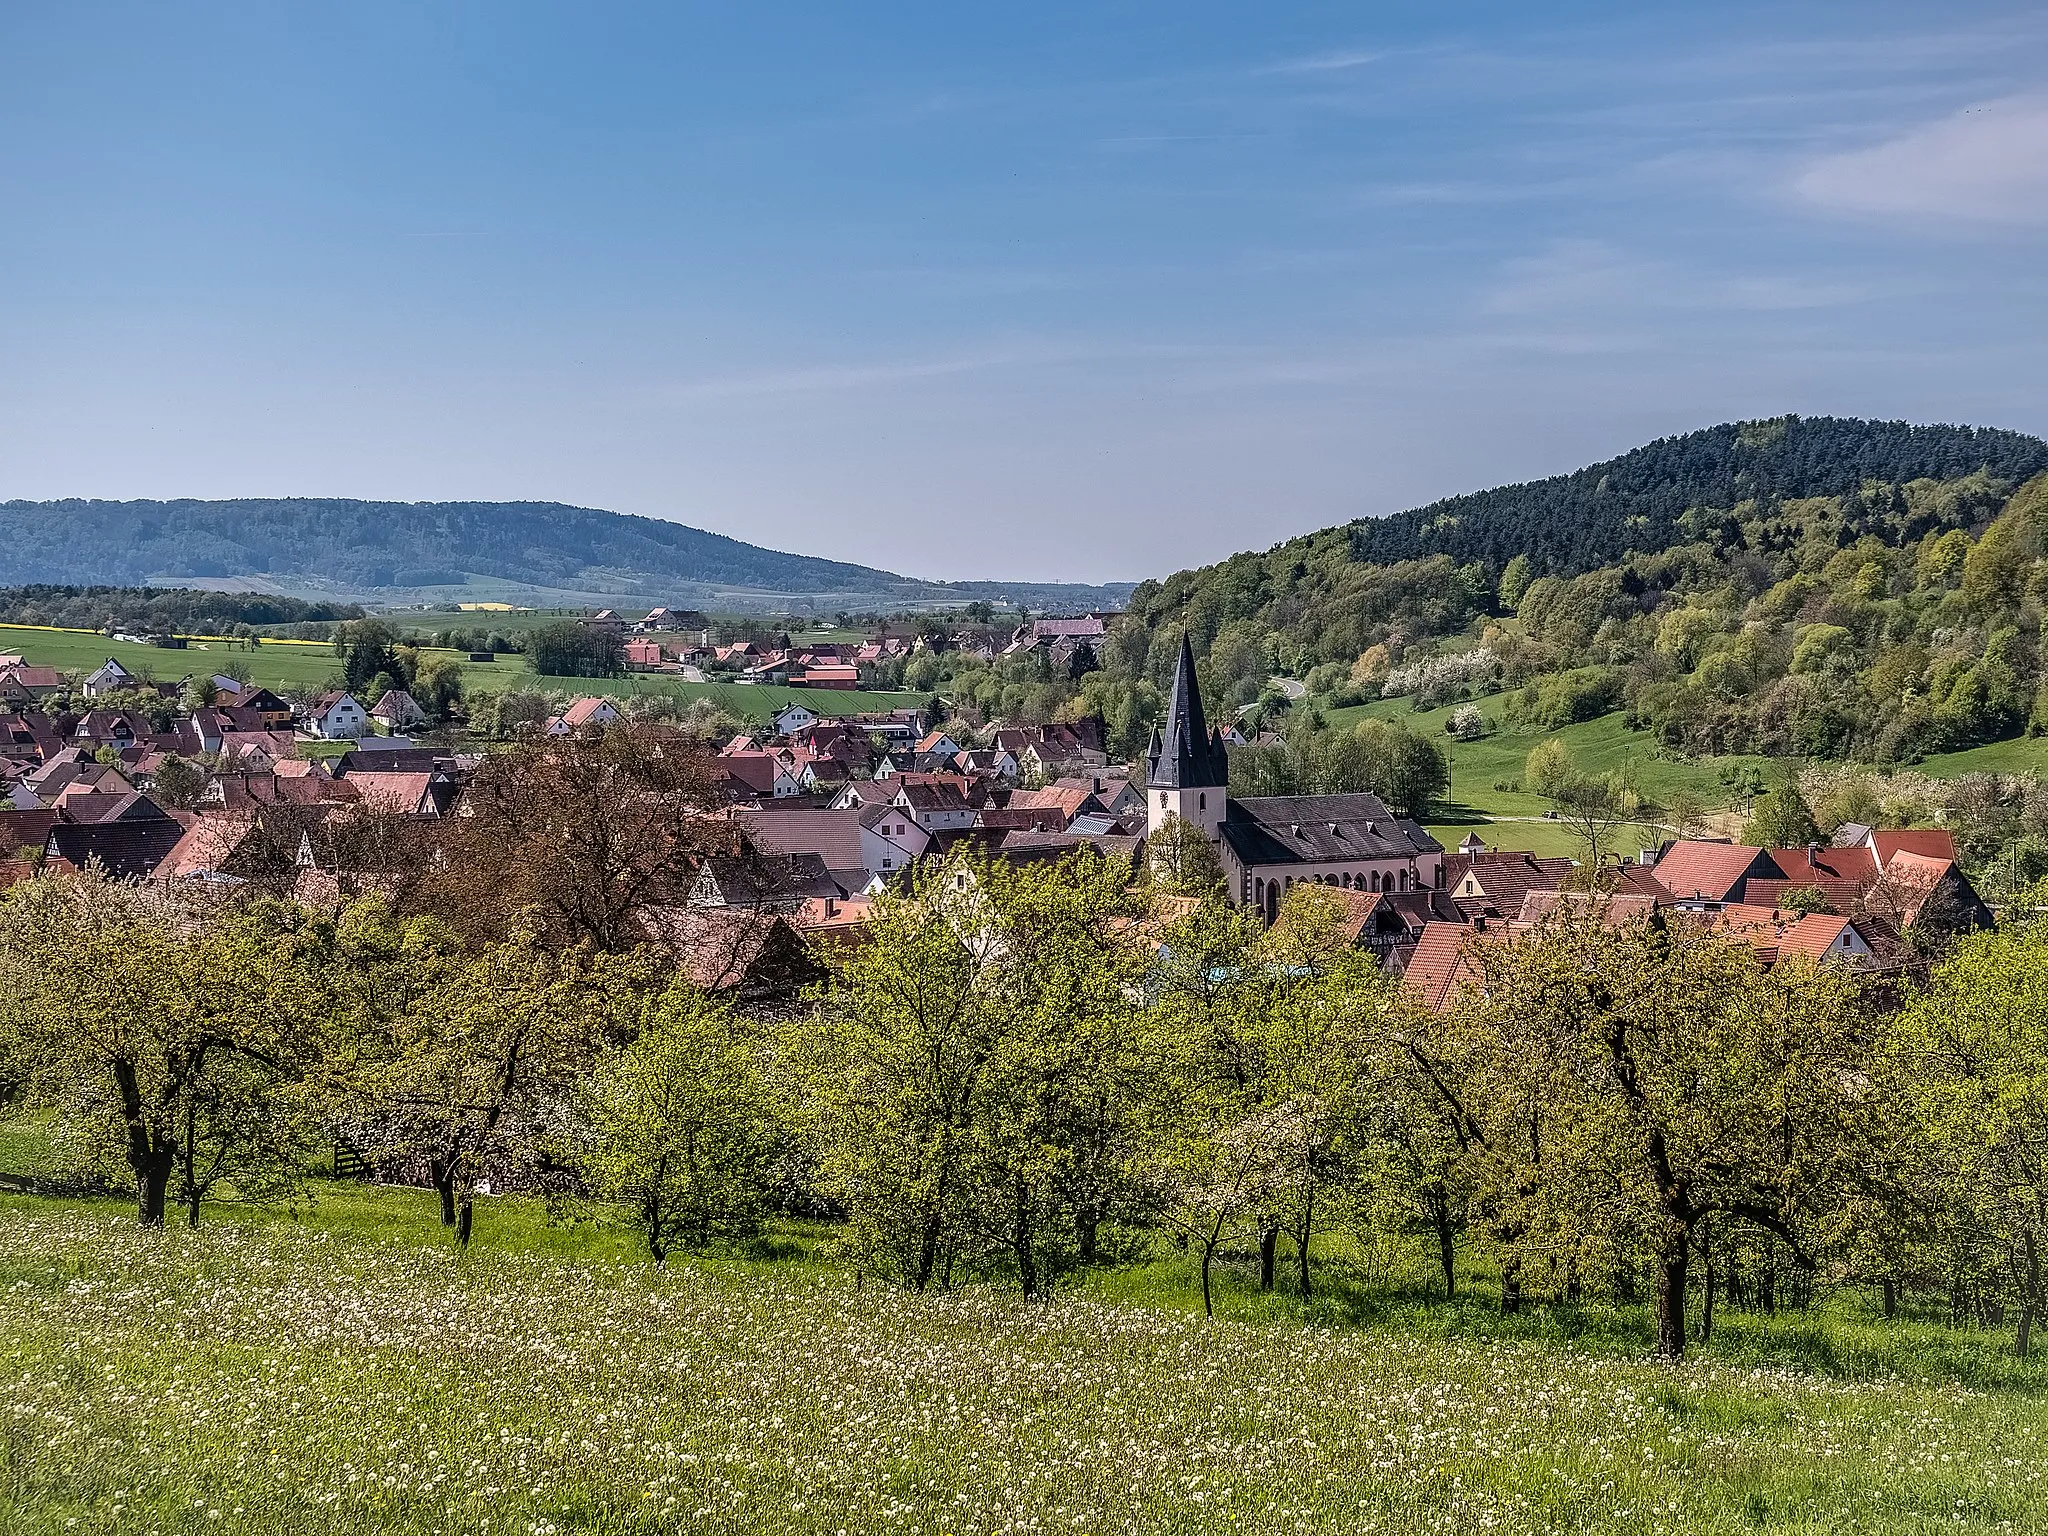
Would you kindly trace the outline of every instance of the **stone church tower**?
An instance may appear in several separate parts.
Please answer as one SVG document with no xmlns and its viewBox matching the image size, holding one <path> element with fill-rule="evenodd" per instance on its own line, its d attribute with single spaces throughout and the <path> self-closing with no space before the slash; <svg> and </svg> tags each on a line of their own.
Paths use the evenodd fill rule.
<svg viewBox="0 0 2048 1536">
<path fill-rule="evenodd" d="M 1191 648 L 1184 634 L 1163 729 L 1155 728 L 1146 757 L 1147 836 L 1156 835 L 1169 816 L 1177 815 L 1190 824 L 1198 825 L 1212 841 L 1216 841 L 1227 810 L 1227 750 L 1222 738 L 1207 727 L 1199 694 Z"/>
</svg>

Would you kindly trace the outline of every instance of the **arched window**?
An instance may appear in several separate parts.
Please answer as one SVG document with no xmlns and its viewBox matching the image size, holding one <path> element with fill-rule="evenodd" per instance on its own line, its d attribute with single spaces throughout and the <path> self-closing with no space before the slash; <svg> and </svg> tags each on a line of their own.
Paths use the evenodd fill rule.
<svg viewBox="0 0 2048 1536">
<path fill-rule="evenodd" d="M 1206 811 L 1206 793 L 1198 794 L 1198 809 Z"/>
</svg>

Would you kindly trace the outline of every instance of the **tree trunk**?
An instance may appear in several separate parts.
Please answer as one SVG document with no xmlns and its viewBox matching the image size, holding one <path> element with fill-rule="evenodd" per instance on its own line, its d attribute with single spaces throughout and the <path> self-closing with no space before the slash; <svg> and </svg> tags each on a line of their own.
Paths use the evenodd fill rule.
<svg viewBox="0 0 2048 1536">
<path fill-rule="evenodd" d="M 454 1235 L 458 1248 L 466 1249 L 472 1236 L 473 1216 L 473 1197 L 465 1191 L 456 1204 Z"/>
<path fill-rule="evenodd" d="M 1438 1242 L 1440 1264 L 1445 1282 L 1447 1302 L 1455 1300 L 1456 1293 L 1455 1252 L 1455 1232 L 1450 1221 L 1447 1203 L 1439 1203 L 1434 1206 L 1433 1214 Z"/>
<path fill-rule="evenodd" d="M 2041 1287 L 2040 1264 L 2035 1234 L 2030 1227 L 2023 1234 L 2023 1254 L 2024 1266 L 2022 1276 L 2024 1289 L 2016 1333 L 2016 1354 L 2023 1359 L 2030 1355 L 2032 1329 L 2037 1315 Z"/>
<path fill-rule="evenodd" d="M 1097 1259 L 1099 1219 L 1092 1210 L 1085 1210 L 1076 1219 L 1076 1245 L 1078 1262 L 1084 1266 L 1092 1266 Z"/>
<path fill-rule="evenodd" d="M 1705 1345 L 1711 1341 L 1715 1318 L 1716 1269 L 1711 1248 L 1703 1252 L 1702 1303 L 1698 1331 L 1700 1344 Z"/>
<path fill-rule="evenodd" d="M 1659 1354 L 1669 1360 L 1681 1360 L 1685 1349 L 1685 1299 L 1689 1250 L 1687 1241 L 1682 1237 L 1668 1245 L 1658 1265 L 1656 1301 L 1657 1345 Z"/>
<path fill-rule="evenodd" d="M 453 1227 L 457 1220 L 453 1160 L 432 1159 L 429 1163 L 430 1176 L 439 1197 L 440 1222 L 444 1226 Z"/>
<path fill-rule="evenodd" d="M 169 1184 L 174 1167 L 174 1157 L 170 1150 L 152 1147 L 139 1163 L 132 1154 L 130 1160 L 136 1174 L 138 1220 L 142 1226 L 161 1228 L 165 1223 Z"/>
<path fill-rule="evenodd" d="M 1273 1291 L 1276 1275 L 1278 1226 L 1264 1226 L 1260 1234 L 1260 1291 L 1267 1292 Z"/>
<path fill-rule="evenodd" d="M 1502 1315 L 1516 1315 L 1521 1311 L 1522 1295 L 1519 1258 L 1510 1254 L 1501 1264 L 1501 1299 L 1500 1308 Z"/>
<path fill-rule="evenodd" d="M 1895 1277 L 1888 1275 L 1883 1278 L 1881 1286 L 1882 1304 L 1882 1316 L 1888 1320 L 1896 1316 L 1898 1294 L 1897 1283 Z"/>
<path fill-rule="evenodd" d="M 177 1161 L 177 1148 L 169 1136 L 153 1134 L 145 1112 L 138 1071 L 132 1061 L 118 1058 L 111 1066 L 121 1100 L 127 1146 L 125 1155 L 136 1180 L 138 1221 L 147 1228 L 164 1226 L 168 1186 Z"/>
<path fill-rule="evenodd" d="M 1213 1304 L 1211 1274 L 1212 1262 L 1215 1250 L 1215 1242 L 1204 1242 L 1200 1267 L 1202 1294 L 1206 1318 L 1213 1318 Z"/>
</svg>

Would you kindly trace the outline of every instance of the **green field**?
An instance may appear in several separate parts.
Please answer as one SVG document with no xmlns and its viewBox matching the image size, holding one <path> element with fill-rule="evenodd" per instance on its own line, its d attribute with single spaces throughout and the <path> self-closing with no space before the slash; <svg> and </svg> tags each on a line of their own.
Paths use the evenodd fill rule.
<svg viewBox="0 0 2048 1536">
<path fill-rule="evenodd" d="M 1454 811 L 1481 817 L 1519 816 L 1540 817 L 1548 806 L 1538 795 L 1503 785 L 1519 786 L 1528 752 L 1553 734 L 1566 742 L 1582 769 L 1595 774 L 1630 769 L 1644 797 L 1660 805 L 1679 792 L 1691 793 L 1710 806 L 1725 803 L 1730 796 L 1723 772 L 1767 763 L 1761 758 L 1680 759 L 1660 754 L 1648 734 L 1627 729 L 1619 712 L 1555 731 L 1498 729 L 1478 741 L 1458 742 L 1443 731 L 1452 707 L 1417 712 L 1398 698 L 1330 712 L 1333 725 L 1373 717 L 1404 723 L 1445 749 L 1451 766 L 1451 800 Z"/>
<path fill-rule="evenodd" d="M 1340 726 L 1369 716 L 1404 723 L 1445 748 L 1451 771 L 1450 802 L 1444 825 L 1430 829 L 1449 847 L 1468 830 L 1477 830 L 1490 844 L 1548 855 L 1577 852 L 1567 831 L 1554 823 L 1513 821 L 1487 826 L 1499 818 L 1540 818 L 1547 805 L 1539 796 L 1506 785 L 1519 785 L 1528 752 L 1553 734 L 1566 743 L 1583 769 L 1600 774 L 1627 768 L 1649 802 L 1666 807 L 1677 792 L 1688 792 L 1710 808 L 1729 805 L 1734 795 L 1725 776 L 1746 767 L 1767 771 L 1772 760 L 1754 757 L 1683 759 L 1662 752 L 1646 732 L 1628 730 L 1619 712 L 1554 731 L 1498 729 L 1476 742 L 1455 741 L 1442 729 L 1454 706 L 1415 712 L 1407 700 L 1395 699 L 1330 711 L 1327 719 Z M 2048 738 L 2018 739 L 1927 758 L 1911 770 L 1944 779 L 1972 772 L 2048 772 Z M 1634 832 L 1627 832 L 1615 846 L 1632 852 Z M 1497 712 L 1498 700 L 1482 700 L 1479 707 L 1491 716 Z M 1637 828 L 1653 843 L 1656 825 Z"/>
<path fill-rule="evenodd" d="M 1677 1367 L 1650 1362 L 1643 1318 L 1631 1309 L 1553 1305 L 1504 1320 L 1483 1293 L 1455 1305 L 1337 1282 L 1318 1304 L 1259 1296 L 1233 1267 L 1217 1321 L 1201 1318 L 1187 1266 L 1172 1259 L 1117 1272 L 1048 1306 L 977 1288 L 924 1298 L 854 1281 L 795 1240 L 783 1258 L 640 1264 L 613 1228 L 550 1225 L 537 1205 L 489 1201 L 468 1256 L 446 1247 L 423 1193 L 334 1187 L 296 1218 L 247 1211 L 196 1230 L 144 1234 L 115 1206 L 0 1198 L 0 1424 L 0 1528 L 19 1533 L 538 1532 L 1287 1532 L 2027 1532 L 2048 1525 L 2048 1371 L 2011 1360 L 2005 1339 L 1921 1321 L 1879 1322 L 1856 1294 L 1809 1315 L 1727 1315 L 1712 1347 Z"/>
<path fill-rule="evenodd" d="M 87 632 L 0 625 L 0 649 L 22 655 L 27 662 L 87 672 L 111 657 L 140 677 L 167 682 L 238 662 L 247 667 L 254 682 L 275 689 L 307 689 L 333 681 L 340 665 L 329 644 L 269 640 L 253 651 L 236 642 L 192 640 L 183 651 L 115 641 Z M 507 654 L 492 662 L 465 664 L 465 684 L 472 689 L 542 688 L 571 694 L 592 693 L 618 697 L 645 694 L 683 698 L 711 697 L 737 718 L 763 721 L 788 702 L 799 701 L 821 714 L 832 715 L 922 706 L 930 700 L 923 694 L 799 689 L 719 683 L 695 684 L 660 675 L 630 675 L 616 680 L 537 676 L 523 655 Z M 460 654 L 430 650 L 427 654 Z"/>
</svg>

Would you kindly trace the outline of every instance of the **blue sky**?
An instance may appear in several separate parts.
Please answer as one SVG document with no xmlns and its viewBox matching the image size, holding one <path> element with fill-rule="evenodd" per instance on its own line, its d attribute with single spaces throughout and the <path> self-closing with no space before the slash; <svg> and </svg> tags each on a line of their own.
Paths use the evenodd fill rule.
<svg viewBox="0 0 2048 1536">
<path fill-rule="evenodd" d="M 0 497 L 303 495 L 561 500 L 677 519 L 767 544 L 933 576 L 1095 580 L 1156 574 L 1352 517 L 1577 466 L 1662 434 L 1784 410 L 1978 422 L 2048 433 L 2048 15 L 2037 7 L 1940 4 L 713 6 L 351 0 L 342 5 L 0 3 Z"/>
</svg>

